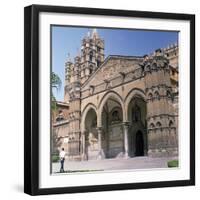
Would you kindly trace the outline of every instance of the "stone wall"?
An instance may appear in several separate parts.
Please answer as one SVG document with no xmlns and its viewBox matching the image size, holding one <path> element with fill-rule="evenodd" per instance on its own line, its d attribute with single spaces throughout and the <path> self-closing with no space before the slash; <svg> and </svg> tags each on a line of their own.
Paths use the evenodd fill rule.
<svg viewBox="0 0 200 200">
<path fill-rule="evenodd" d="M 119 157 L 123 155 L 124 148 L 123 137 L 123 128 L 121 124 L 117 124 L 109 126 L 108 131 L 108 138 L 109 142 L 108 143 L 108 150 L 107 154 L 108 158 L 114 158 Z"/>
</svg>

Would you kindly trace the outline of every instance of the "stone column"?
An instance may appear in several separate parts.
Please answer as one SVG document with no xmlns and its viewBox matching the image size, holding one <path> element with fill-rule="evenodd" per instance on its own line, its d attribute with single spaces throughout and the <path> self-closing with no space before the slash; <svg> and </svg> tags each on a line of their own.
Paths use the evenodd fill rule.
<svg viewBox="0 0 200 200">
<path fill-rule="evenodd" d="M 99 149 L 98 155 L 98 159 L 102 159 L 106 157 L 105 156 L 102 148 L 102 127 L 98 127 L 97 129 L 98 135 L 98 151 Z"/>
<path fill-rule="evenodd" d="M 86 131 L 85 129 L 82 133 L 82 160 L 86 160 Z"/>
<path fill-rule="evenodd" d="M 124 122 L 123 126 L 124 128 L 124 158 L 129 158 L 129 147 L 128 134 L 129 122 Z"/>
</svg>

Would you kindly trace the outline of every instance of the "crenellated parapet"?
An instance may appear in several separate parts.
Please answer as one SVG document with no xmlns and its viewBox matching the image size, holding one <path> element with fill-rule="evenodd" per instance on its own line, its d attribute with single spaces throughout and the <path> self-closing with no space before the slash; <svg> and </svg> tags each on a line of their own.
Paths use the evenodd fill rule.
<svg viewBox="0 0 200 200">
<path fill-rule="evenodd" d="M 145 75 L 147 73 L 149 73 L 160 70 L 169 71 L 169 61 L 166 57 L 164 51 L 161 49 L 156 50 L 152 55 L 146 55 L 144 56 L 144 60 L 142 64 L 140 65 L 143 67 Z"/>
</svg>

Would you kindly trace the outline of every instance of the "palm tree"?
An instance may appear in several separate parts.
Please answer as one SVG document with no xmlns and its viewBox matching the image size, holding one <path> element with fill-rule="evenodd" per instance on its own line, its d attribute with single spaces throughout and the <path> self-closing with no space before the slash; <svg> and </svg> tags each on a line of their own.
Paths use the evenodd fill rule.
<svg viewBox="0 0 200 200">
<path fill-rule="evenodd" d="M 55 88 L 57 90 L 59 90 L 61 86 L 62 83 L 60 78 L 56 73 L 52 72 L 51 75 L 51 85 L 52 89 Z M 56 99 L 53 93 L 53 92 L 52 90 L 51 97 L 51 108 L 54 112 L 56 109 Z"/>
</svg>

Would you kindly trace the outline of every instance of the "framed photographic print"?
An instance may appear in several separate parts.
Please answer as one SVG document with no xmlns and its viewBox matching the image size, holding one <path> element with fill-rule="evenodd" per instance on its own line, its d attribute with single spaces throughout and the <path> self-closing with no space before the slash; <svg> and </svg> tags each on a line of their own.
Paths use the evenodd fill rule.
<svg viewBox="0 0 200 200">
<path fill-rule="evenodd" d="M 71 7 L 33 5 L 25 8 L 25 86 L 24 177 L 24 192 L 33 195 L 84 192 L 149 188 L 194 185 L 195 181 L 195 23 L 195 15 L 183 14 L 150 12 Z"/>
</svg>

